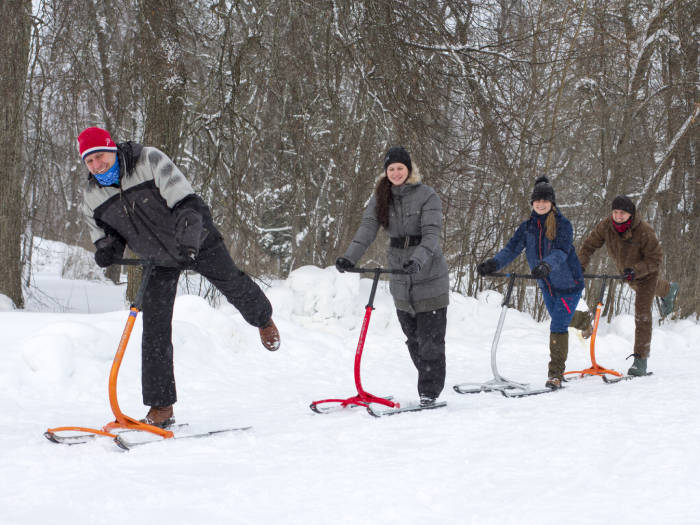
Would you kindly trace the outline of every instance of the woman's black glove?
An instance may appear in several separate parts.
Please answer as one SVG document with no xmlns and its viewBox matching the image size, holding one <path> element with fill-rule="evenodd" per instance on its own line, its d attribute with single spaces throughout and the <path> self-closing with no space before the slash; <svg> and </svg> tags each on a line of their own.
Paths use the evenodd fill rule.
<svg viewBox="0 0 700 525">
<path fill-rule="evenodd" d="M 419 263 L 414 259 L 410 259 L 410 260 L 403 264 L 403 268 L 406 273 L 409 274 L 414 274 L 419 272 L 421 267 Z"/>
<path fill-rule="evenodd" d="M 477 267 L 477 271 L 479 275 L 484 276 L 492 273 L 499 269 L 499 263 L 493 258 L 491 258 L 481 263 Z"/>
<path fill-rule="evenodd" d="M 347 259 L 343 257 L 339 257 L 338 259 L 337 257 L 335 264 L 336 268 L 340 273 L 344 273 L 347 270 L 354 267 L 353 263 Z"/>
<path fill-rule="evenodd" d="M 623 271 L 625 278 L 628 282 L 632 282 L 635 278 L 635 273 L 634 269 L 630 268 L 625 268 Z"/>
<path fill-rule="evenodd" d="M 547 277 L 551 271 L 551 266 L 547 263 L 542 261 L 532 269 L 532 274 L 535 278 L 539 279 L 543 279 Z"/>
</svg>

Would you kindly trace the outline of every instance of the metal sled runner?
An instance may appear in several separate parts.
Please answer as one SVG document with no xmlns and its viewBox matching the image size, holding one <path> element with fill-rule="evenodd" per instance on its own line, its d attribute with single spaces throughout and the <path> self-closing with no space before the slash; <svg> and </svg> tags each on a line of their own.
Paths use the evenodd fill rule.
<svg viewBox="0 0 700 525">
<path fill-rule="evenodd" d="M 58 432 L 79 432 L 90 435 L 95 435 L 116 438 L 115 430 L 122 429 L 145 431 L 166 438 L 173 438 L 173 432 L 162 428 L 144 423 L 125 415 L 120 409 L 117 398 L 117 380 L 119 371 L 130 336 L 137 317 L 141 309 L 146 287 L 155 266 L 173 266 L 173 263 L 164 263 L 134 259 L 117 260 L 114 264 L 135 266 L 139 265 L 143 266 L 143 276 L 135 299 L 130 308 L 130 312 L 112 364 L 109 376 L 108 389 L 109 401 L 115 420 L 98 429 L 75 426 L 66 426 L 47 429 L 43 436 L 54 442 L 71 444 L 70 437 L 60 436 Z M 81 442 L 76 439 L 75 443 Z"/>
<path fill-rule="evenodd" d="M 610 374 L 619 377 L 623 376 L 620 372 L 602 367 L 596 362 L 595 355 L 595 342 L 601 314 L 606 283 L 608 279 L 625 279 L 623 275 L 614 276 L 604 275 L 584 275 L 584 278 L 591 278 L 602 279 L 601 289 L 598 302 L 596 308 L 593 330 L 590 340 L 590 347 L 591 367 L 582 370 L 565 372 L 564 375 L 576 374 L 580 374 L 579 378 L 588 375 L 595 375 L 605 377 L 605 374 Z"/>
<path fill-rule="evenodd" d="M 360 374 L 360 368 L 362 355 L 366 336 L 368 329 L 379 279 L 381 274 L 404 274 L 404 270 L 394 270 L 378 268 L 374 269 L 366 268 L 351 268 L 346 270 L 347 272 L 358 273 L 373 273 L 374 275 L 369 301 L 365 308 L 365 314 L 358 343 L 356 350 L 354 364 L 354 376 L 357 393 L 356 395 L 343 399 L 325 399 L 312 402 L 310 405 L 311 410 L 317 413 L 326 413 L 331 411 L 335 408 L 344 408 L 352 406 L 360 406 L 367 407 L 371 402 L 393 408 L 400 408 L 399 403 L 391 401 L 390 399 L 376 396 L 365 391 L 362 386 Z M 337 404 L 335 407 L 321 406 L 326 404 Z"/>
</svg>

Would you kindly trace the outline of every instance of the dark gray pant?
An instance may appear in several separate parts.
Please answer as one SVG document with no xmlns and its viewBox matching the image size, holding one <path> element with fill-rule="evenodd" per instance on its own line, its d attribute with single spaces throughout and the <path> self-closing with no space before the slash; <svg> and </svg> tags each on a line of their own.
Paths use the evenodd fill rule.
<svg viewBox="0 0 700 525">
<path fill-rule="evenodd" d="M 403 331 L 407 338 L 406 342 L 412 360 L 418 371 L 418 394 L 438 398 L 444 387 L 446 370 L 445 351 L 446 316 L 447 308 L 438 309 L 438 310 L 417 313 L 413 315 L 397 309 L 397 315 Z"/>
<path fill-rule="evenodd" d="M 145 290 L 142 308 L 143 313 L 142 360 L 142 389 L 143 401 L 146 406 L 170 406 L 177 401 L 174 373 L 172 336 L 172 316 L 180 270 L 172 268 L 155 267 Z M 238 309 L 249 324 L 258 327 L 262 326 L 271 318 L 272 312 L 271 304 L 260 288 L 251 278 L 236 267 L 222 241 L 218 240 L 203 247 L 196 260 L 195 267 L 196 271 L 206 278 Z"/>
<path fill-rule="evenodd" d="M 648 274 L 648 275 L 641 279 L 636 279 L 631 282 L 630 286 L 636 292 L 635 301 L 635 325 L 634 354 L 645 359 L 649 357 L 653 323 L 652 320 L 652 308 L 654 296 L 663 297 L 669 292 L 670 287 L 670 283 L 664 279 L 660 278 L 658 272 Z"/>
</svg>

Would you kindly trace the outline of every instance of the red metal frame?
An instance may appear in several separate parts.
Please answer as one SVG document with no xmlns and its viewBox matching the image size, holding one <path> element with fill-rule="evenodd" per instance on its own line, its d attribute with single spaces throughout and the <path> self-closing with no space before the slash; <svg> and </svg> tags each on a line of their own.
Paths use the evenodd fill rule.
<svg viewBox="0 0 700 525">
<path fill-rule="evenodd" d="M 365 314 L 358 343 L 355 354 L 354 367 L 354 377 L 357 394 L 353 396 L 343 399 L 334 398 L 315 401 L 310 404 L 310 408 L 314 411 L 319 413 L 323 412 L 316 407 L 320 404 L 329 403 L 337 403 L 344 408 L 352 405 L 367 407 L 369 403 L 375 403 L 390 407 L 400 408 L 400 404 L 391 400 L 371 394 L 365 391 L 362 385 L 360 371 L 362 354 L 372 312 L 374 310 L 373 303 L 379 278 L 381 273 L 403 273 L 403 272 L 391 270 L 357 268 L 353 268 L 346 271 L 358 273 L 374 273 L 374 279 L 369 301 L 365 309 Z"/>
</svg>

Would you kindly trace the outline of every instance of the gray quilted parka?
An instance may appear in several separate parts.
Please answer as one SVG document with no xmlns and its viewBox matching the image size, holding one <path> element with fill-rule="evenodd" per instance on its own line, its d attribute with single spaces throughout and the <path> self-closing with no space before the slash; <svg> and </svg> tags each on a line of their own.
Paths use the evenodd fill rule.
<svg viewBox="0 0 700 525">
<path fill-rule="evenodd" d="M 402 186 L 392 186 L 392 201 L 390 209 L 388 234 L 393 238 L 404 238 L 408 236 L 421 236 L 420 245 L 397 248 L 390 245 L 387 252 L 388 266 L 392 269 L 402 269 L 404 263 L 412 258 L 420 264 L 420 271 L 412 275 L 391 274 L 390 289 L 397 309 L 411 313 L 426 312 L 446 307 L 449 303 L 449 283 L 447 263 L 442 253 L 440 243 L 440 233 L 442 226 L 442 208 L 440 199 L 434 190 L 429 186 L 422 184 L 418 170 L 415 165 L 409 177 Z M 375 239 L 380 226 L 376 216 L 376 195 L 373 195 L 364 211 L 361 224 L 344 256 L 355 265 Z"/>
</svg>

